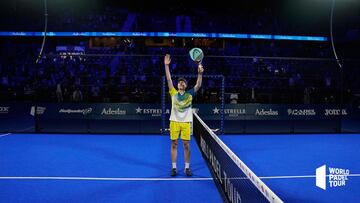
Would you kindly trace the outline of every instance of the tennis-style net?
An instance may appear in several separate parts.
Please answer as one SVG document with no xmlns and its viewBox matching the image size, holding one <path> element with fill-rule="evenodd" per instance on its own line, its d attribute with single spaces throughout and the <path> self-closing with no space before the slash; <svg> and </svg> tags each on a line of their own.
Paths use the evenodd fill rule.
<svg viewBox="0 0 360 203">
<path fill-rule="evenodd" d="M 194 111 L 193 130 L 193 134 L 205 160 L 206 160 L 216 183 L 221 190 L 221 192 L 228 202 L 236 203 L 245 202 L 270 202 L 279 203 L 284 202 L 254 174 L 221 140 L 201 119 Z"/>
</svg>

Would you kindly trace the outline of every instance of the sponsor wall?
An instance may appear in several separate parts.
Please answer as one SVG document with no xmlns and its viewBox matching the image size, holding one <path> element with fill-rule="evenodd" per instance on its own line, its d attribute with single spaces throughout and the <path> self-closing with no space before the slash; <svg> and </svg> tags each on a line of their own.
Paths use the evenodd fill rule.
<svg viewBox="0 0 360 203">
<path fill-rule="evenodd" d="M 0 131 L 1 133 L 8 132 L 35 132 L 35 121 L 34 117 L 30 114 L 32 112 L 30 112 L 32 105 L 31 103 L 22 103 L 21 105 L 10 103 L 0 103 Z"/>
<path fill-rule="evenodd" d="M 5 104 L 0 104 L 0 132 L 44 132 L 79 133 L 102 133 L 159 134 L 162 127 L 162 112 L 160 104 L 143 104 L 91 103 L 87 104 L 67 103 L 46 103 L 34 105 L 29 103 L 9 103 Z M 335 105 L 284 105 L 252 104 L 226 104 L 224 109 L 225 121 L 224 127 L 225 133 L 292 133 L 325 132 L 360 132 L 360 105 L 354 105 L 343 108 L 339 108 Z M 212 129 L 220 129 L 221 111 L 220 105 L 210 104 L 197 104 L 193 106 L 202 118 Z M 167 106 L 165 114 L 165 122 L 167 129 L 170 110 Z"/>
</svg>

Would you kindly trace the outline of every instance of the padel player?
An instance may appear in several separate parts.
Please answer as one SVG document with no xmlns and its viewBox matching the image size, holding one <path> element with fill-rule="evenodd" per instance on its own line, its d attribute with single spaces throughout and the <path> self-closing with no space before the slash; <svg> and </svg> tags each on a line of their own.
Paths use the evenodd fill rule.
<svg viewBox="0 0 360 203">
<path fill-rule="evenodd" d="M 203 67 L 199 62 L 198 67 L 198 74 L 196 84 L 192 89 L 186 90 L 188 84 L 185 78 L 179 78 L 177 82 L 177 90 L 174 88 L 169 68 L 171 61 L 170 55 L 166 54 L 164 58 L 165 72 L 168 86 L 171 97 L 172 105 L 170 119 L 170 127 L 171 149 L 171 155 L 172 163 L 171 176 L 176 176 L 178 172 L 176 163 L 177 161 L 177 150 L 179 135 L 183 142 L 185 163 L 185 169 L 184 171 L 187 176 L 192 176 L 192 173 L 190 169 L 190 145 L 189 143 L 192 132 L 192 123 L 193 119 L 192 106 L 192 101 L 195 94 L 201 86 L 202 81 Z"/>
</svg>

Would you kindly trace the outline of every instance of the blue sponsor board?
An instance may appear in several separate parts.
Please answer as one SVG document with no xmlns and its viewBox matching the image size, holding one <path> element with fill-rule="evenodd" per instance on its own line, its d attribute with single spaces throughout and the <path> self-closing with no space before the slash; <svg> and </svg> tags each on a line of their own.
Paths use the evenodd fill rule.
<svg viewBox="0 0 360 203">
<path fill-rule="evenodd" d="M 34 114 L 30 111 L 35 109 L 34 108 L 30 103 L 13 104 L 15 103 L 0 103 L 0 132 L 35 132 L 35 123 Z"/>
<path fill-rule="evenodd" d="M 71 131 L 87 133 L 101 133 L 99 132 L 108 133 L 160 133 L 161 119 L 161 110 L 160 105 L 152 104 L 126 104 L 110 103 L 102 104 L 104 103 L 96 104 L 97 103 L 89 104 L 73 104 L 70 103 L 66 104 L 41 104 L 47 108 L 46 112 L 39 116 L 39 124 L 41 132 L 58 132 L 65 129 L 71 129 Z M 59 123 L 65 128 L 59 129 Z"/>
<path fill-rule="evenodd" d="M 64 133 L 68 132 L 89 133 L 160 133 L 162 114 L 161 104 L 143 104 L 103 103 L 40 103 L 36 104 L 26 103 L 0 103 L 0 132 L 60 132 Z M 292 104 L 285 105 L 269 104 L 225 104 L 224 113 L 225 122 L 224 129 L 226 133 L 293 133 L 316 132 L 360 132 L 360 104 L 353 104 L 343 108 L 336 105 Z M 219 129 L 221 125 L 221 105 L 213 104 L 194 104 L 193 107 L 198 114 L 212 129 Z M 165 111 L 166 128 L 168 128 L 168 121 L 170 113 L 170 109 L 168 105 Z"/>
<path fill-rule="evenodd" d="M 125 104 L 117 103 L 81 104 L 73 103 L 57 104 L 51 103 L 49 104 L 41 104 L 42 106 L 46 106 L 47 110 L 39 117 L 46 118 L 59 118 L 80 119 L 78 118 L 101 120 L 158 120 L 161 116 L 162 111 L 160 105 L 154 104 Z"/>
<path fill-rule="evenodd" d="M 66 118 L 73 119 L 85 119 L 90 116 L 93 112 L 96 105 L 92 104 L 69 103 L 64 103 L 60 104 L 54 103 L 44 103 L 42 104 L 38 104 L 38 106 L 46 108 L 47 109 L 43 113 L 38 115 L 39 118 L 44 119 L 54 118 L 59 119 L 68 119 Z"/>
<path fill-rule="evenodd" d="M 348 116 L 347 109 L 341 109 L 335 105 L 317 105 L 295 104 L 291 105 L 263 104 L 226 104 L 224 110 L 225 120 L 305 120 L 332 119 L 337 118 L 337 119 L 341 116 Z M 220 119 L 219 115 L 221 114 L 221 105 L 201 105 L 195 105 L 195 108 L 200 108 L 199 115 L 202 115 L 212 117 L 216 119 Z"/>
</svg>

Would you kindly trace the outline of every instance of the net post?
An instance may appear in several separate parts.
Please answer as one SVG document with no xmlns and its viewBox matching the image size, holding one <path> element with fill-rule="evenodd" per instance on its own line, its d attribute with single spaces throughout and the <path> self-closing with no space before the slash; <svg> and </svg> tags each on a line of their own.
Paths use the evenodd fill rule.
<svg viewBox="0 0 360 203">
<path fill-rule="evenodd" d="M 222 74 L 221 76 L 221 119 L 220 134 L 223 135 L 224 133 L 224 124 L 225 114 L 224 110 L 225 104 L 225 97 L 224 99 L 225 93 L 225 78 Z"/>
<path fill-rule="evenodd" d="M 165 91 L 166 87 L 165 89 L 166 82 L 165 81 L 165 76 L 162 76 L 161 94 L 161 109 L 162 109 L 161 113 L 162 127 L 161 131 L 162 135 L 165 135 L 165 117 L 166 105 L 165 100 L 166 98 Z"/>
</svg>

